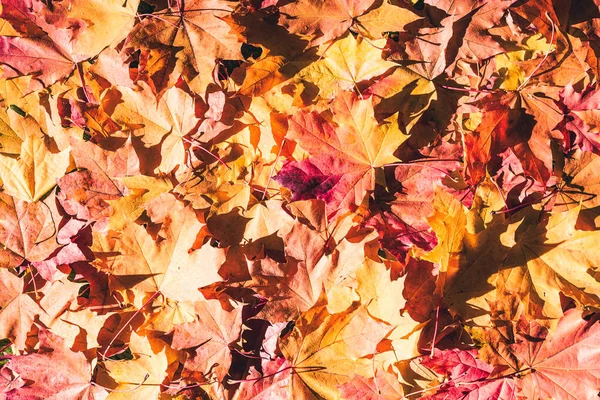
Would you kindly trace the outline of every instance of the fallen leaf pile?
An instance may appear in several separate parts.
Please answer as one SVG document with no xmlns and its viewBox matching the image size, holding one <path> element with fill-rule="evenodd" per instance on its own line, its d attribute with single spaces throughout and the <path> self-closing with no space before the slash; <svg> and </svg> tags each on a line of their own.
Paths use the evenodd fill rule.
<svg viewBox="0 0 600 400">
<path fill-rule="evenodd" d="M 598 399 L 600 385 L 600 0 L 0 0 L 0 399 L 275 399 Z"/>
</svg>

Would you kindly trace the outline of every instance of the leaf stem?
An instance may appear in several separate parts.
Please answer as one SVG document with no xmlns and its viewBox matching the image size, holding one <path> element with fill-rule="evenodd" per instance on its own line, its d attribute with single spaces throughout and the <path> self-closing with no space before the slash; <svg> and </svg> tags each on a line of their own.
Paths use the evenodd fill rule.
<svg viewBox="0 0 600 400">
<path fill-rule="evenodd" d="M 432 340 L 431 351 L 430 356 L 433 357 L 435 348 L 437 334 L 439 321 L 439 313 L 443 296 L 440 296 L 436 310 L 436 317 L 435 321 L 434 334 Z"/>
<path fill-rule="evenodd" d="M 278 152 L 275 160 L 271 169 L 271 171 L 265 187 L 265 190 L 261 199 L 261 203 L 263 201 L 265 197 L 273 175 L 275 169 L 283 148 L 286 143 L 286 138 L 282 138 L 282 143 Z"/>
<path fill-rule="evenodd" d="M 34 288 L 35 298 L 39 300 L 40 296 L 37 289 L 37 285 L 35 281 L 35 276 L 36 276 L 38 272 L 36 270 L 36 274 L 34 276 L 30 263 L 28 263 L 27 268 L 31 276 L 32 277 L 30 282 L 32 282 Z"/>
<path fill-rule="evenodd" d="M 196 139 L 194 139 L 194 143 L 188 139 L 182 136 L 182 140 L 186 141 L 186 142 L 195 146 L 210 155 L 230 170 L 232 168 L 228 165 L 219 157 L 199 144 L 200 142 Z"/>
<path fill-rule="evenodd" d="M 141 20 L 143 16 L 144 17 L 151 17 L 155 18 L 172 26 L 176 28 L 178 28 L 178 25 L 159 16 L 154 14 L 137 14 L 136 17 Z"/>
<path fill-rule="evenodd" d="M 107 359 L 106 355 L 110 349 L 112 345 L 117 338 L 125 329 L 131 322 L 142 310 L 144 308 L 149 304 L 157 297 L 162 293 L 158 291 L 157 291 L 133 314 L 123 326 L 115 335 L 108 345 L 106 350 L 101 354 L 103 360 Z"/>
<path fill-rule="evenodd" d="M 441 84 L 436 84 L 439 86 L 445 89 L 449 90 L 465 92 L 472 93 L 480 93 L 491 94 L 496 92 L 494 91 L 482 89 L 476 89 L 460 87 L 454 87 Z"/>
<path fill-rule="evenodd" d="M 534 201 L 530 201 L 525 203 L 522 203 L 514 207 L 499 211 L 491 211 L 491 215 L 509 213 L 515 211 L 517 211 L 530 205 L 536 204 L 537 203 L 553 195 L 557 192 L 556 188 L 542 197 L 541 198 Z"/>
<path fill-rule="evenodd" d="M 146 373 L 144 378 L 142 382 L 138 383 L 135 387 L 129 389 L 123 390 L 115 389 L 111 389 L 103 386 L 97 383 L 92 381 L 91 385 L 102 388 L 109 392 L 120 393 L 129 393 L 134 391 L 138 389 L 149 379 L 150 375 L 149 373 Z M 123 384 L 129 384 L 127 383 L 120 383 Z"/>
<path fill-rule="evenodd" d="M 448 384 L 454 380 L 459 378 L 467 374 L 467 371 L 464 372 L 451 380 L 446 381 L 434 386 L 429 387 L 425 389 L 413 392 L 406 395 L 404 396 L 407 397 L 414 396 L 414 395 L 423 393 L 429 391 L 433 389 L 440 388 Z"/>
<path fill-rule="evenodd" d="M 86 101 L 88 104 L 91 103 L 86 86 L 86 84 L 84 74 L 83 67 L 81 62 L 80 62 L 76 64 L 78 72 L 82 86 L 83 93 Z"/>
<path fill-rule="evenodd" d="M 384 167 L 387 166 L 408 165 L 412 165 L 417 163 L 438 162 L 457 162 L 461 163 L 464 162 L 460 159 L 438 159 L 430 158 L 432 159 L 425 158 L 424 159 L 420 159 L 409 161 L 393 163 L 389 164 L 385 164 Z"/>
<path fill-rule="evenodd" d="M 450 175 L 449 173 L 439 168 L 429 165 L 422 163 L 430 161 L 437 161 L 441 162 L 446 161 L 452 161 L 461 162 L 458 160 L 448 160 L 440 159 L 438 160 L 422 160 L 424 161 L 417 160 L 410 162 L 404 162 L 388 164 L 383 165 L 383 167 L 395 166 L 410 165 L 414 165 L 414 166 L 430 168 L 442 173 L 451 180 L 457 184 L 458 180 Z"/>
<path fill-rule="evenodd" d="M 4 352 L 5 350 L 11 346 L 12 346 L 13 343 L 10 340 L 9 343 L 1 348 L 0 349 L 0 353 Z"/>
<path fill-rule="evenodd" d="M 546 60 L 551 52 L 552 52 L 552 48 L 554 40 L 555 30 L 555 25 L 549 15 L 547 11 L 544 16 L 550 21 L 551 25 L 551 37 L 549 45 L 547 50 L 542 60 L 524 81 L 517 89 L 519 92 L 529 81 L 535 74 L 537 71 Z"/>
</svg>

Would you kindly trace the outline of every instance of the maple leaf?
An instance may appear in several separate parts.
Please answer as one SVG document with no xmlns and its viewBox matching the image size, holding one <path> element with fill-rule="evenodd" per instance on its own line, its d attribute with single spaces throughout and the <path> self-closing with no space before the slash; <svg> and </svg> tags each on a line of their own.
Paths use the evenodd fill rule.
<svg viewBox="0 0 600 400">
<path fill-rule="evenodd" d="M 161 93 L 170 86 L 174 84 L 179 74 L 183 73 L 190 79 L 190 84 L 203 93 L 207 85 L 212 82 L 210 75 L 205 72 L 214 69 L 216 59 L 241 59 L 240 43 L 237 36 L 225 20 L 233 12 L 229 2 L 222 0 L 193 0 L 180 3 L 164 11 L 159 18 L 146 18 L 130 32 L 125 46 L 135 49 L 158 49 L 163 51 L 159 58 L 176 58 L 176 63 L 169 62 L 164 68 L 168 68 L 175 79 L 165 78 L 155 83 L 158 92 Z"/>
<path fill-rule="evenodd" d="M 450 350 L 437 351 L 431 356 L 427 357 L 422 361 L 422 365 L 449 376 L 450 380 L 433 395 L 423 397 L 427 399 L 439 399 L 451 397 L 473 400 L 483 397 L 509 399 L 515 398 L 516 387 L 515 380 L 510 378 L 486 380 L 492 375 L 494 368 L 478 359 L 476 350 L 463 350 L 454 349 Z"/>
<path fill-rule="evenodd" d="M 371 42 L 348 34 L 346 37 L 338 40 L 328 47 L 320 60 L 312 63 L 298 73 L 298 77 L 318 86 L 322 97 L 331 98 L 341 90 L 354 90 L 359 83 L 383 74 L 396 64 L 382 59 L 380 47 L 386 42 L 382 39 Z"/>
<path fill-rule="evenodd" d="M 422 259 L 435 262 L 440 264 L 438 283 L 438 288 L 445 288 L 445 283 L 447 278 L 452 276 L 458 271 L 460 256 L 464 246 L 463 239 L 466 229 L 466 218 L 465 211 L 461 203 L 456 200 L 449 194 L 437 189 L 433 204 L 434 213 L 428 219 L 429 224 L 436 233 L 438 240 L 437 246 Z M 453 221 L 449 225 L 447 221 Z"/>
<path fill-rule="evenodd" d="M 128 137 L 124 142 L 117 141 L 118 147 L 114 148 L 114 143 L 110 143 L 112 151 L 105 151 L 105 148 L 108 144 L 101 145 L 72 138 L 69 142 L 71 146 L 71 154 L 78 168 L 88 170 L 95 179 L 105 184 L 109 183 L 116 187 L 113 192 L 122 193 L 124 189 L 119 185 L 119 181 L 113 178 L 137 175 L 141 173 L 140 168 L 140 160 L 136 153 L 132 142 L 132 138 Z"/>
<path fill-rule="evenodd" d="M 223 380 L 231 365 L 231 354 L 230 347 L 239 338 L 241 330 L 241 307 L 231 311 L 223 310 L 218 300 L 209 300 L 196 306 L 196 321 L 175 325 L 173 332 L 171 345 L 175 349 L 195 349 L 184 365 L 186 379 L 198 379 L 199 373 L 202 377 L 214 374 L 219 381 Z"/>
<path fill-rule="evenodd" d="M 343 35 L 352 25 L 355 18 L 365 13 L 373 4 L 375 0 L 343 0 L 331 2 L 323 2 L 312 0 L 301 0 L 279 7 L 282 16 L 280 22 L 284 26 L 292 33 L 310 37 L 310 45 L 313 46 L 324 43 Z"/>
<path fill-rule="evenodd" d="M 199 288 L 222 280 L 217 272 L 224 259 L 223 251 L 204 244 L 200 249 L 194 249 L 195 238 L 202 226 L 189 208 L 184 208 L 168 217 L 162 227 L 160 234 L 163 235 L 163 240 L 157 243 L 144 227 L 133 222 L 126 224 L 113 249 L 119 253 L 109 271 L 121 286 L 128 287 L 132 284 L 138 290 L 154 293 L 161 293 L 169 299 L 177 301 L 194 301 L 200 297 Z"/>
<path fill-rule="evenodd" d="M 338 294 L 343 298 L 340 306 L 343 310 L 349 306 L 346 289 L 338 287 L 340 282 L 348 283 L 349 277 L 362 263 L 365 257 L 361 244 L 356 245 L 345 241 L 337 245 L 339 254 L 330 254 L 327 245 L 327 239 L 317 232 L 302 225 L 295 225 L 284 238 L 287 259 L 285 265 L 266 260 L 253 263 L 248 267 L 252 278 L 251 286 L 270 301 L 261 312 L 274 322 L 285 321 L 297 316 L 298 312 L 303 312 L 308 310 L 316 304 L 324 288 L 327 293 L 332 308 L 334 299 Z"/>
<path fill-rule="evenodd" d="M 344 384 L 340 387 L 340 392 L 343 399 L 354 400 L 362 399 L 369 400 L 403 398 L 403 390 L 396 376 L 383 370 L 377 370 L 370 379 L 365 378 L 359 375 L 355 375 L 351 381 Z"/>
<path fill-rule="evenodd" d="M 57 197 L 65 212 L 81 220 L 90 221 L 99 221 L 103 219 L 107 219 L 110 215 L 110 206 L 107 200 L 116 200 L 123 196 L 125 187 L 109 179 L 102 179 L 88 170 L 71 173 L 66 175 L 58 181 L 60 192 Z"/>
<path fill-rule="evenodd" d="M 556 213 L 549 216 L 546 224 L 519 228 L 528 218 L 539 218 L 534 214 L 510 225 L 503 242 L 512 248 L 505 261 L 503 270 L 499 274 L 498 288 L 518 294 L 521 298 L 529 315 L 539 317 L 546 316 L 558 319 L 563 313 L 558 299 L 560 290 L 582 304 L 596 304 L 600 286 L 594 277 L 595 269 L 595 260 L 598 256 L 592 243 L 596 240 L 596 232 L 588 232 L 575 229 L 575 223 L 581 207 L 576 207 L 563 213 Z M 524 228 L 527 233 L 521 237 Z"/>
<path fill-rule="evenodd" d="M 18 130 L 15 130 L 11 125 L 13 124 L 12 120 L 15 116 L 16 113 L 9 113 L 3 110 L 4 111 L 0 111 L 0 124 L 1 128 L 0 141 L 0 149 L 2 153 L 9 155 L 19 155 L 22 142 L 21 137 L 18 132 Z"/>
<path fill-rule="evenodd" d="M 433 264 L 427 262 L 411 259 L 407 264 L 405 269 L 406 276 L 402 293 L 407 302 L 401 312 L 406 311 L 416 321 L 423 322 L 428 320 L 431 314 L 438 304 L 439 299 L 435 296 L 430 295 L 435 292 L 435 277 L 433 274 Z"/>
<path fill-rule="evenodd" d="M 99 54 L 106 48 L 110 46 L 116 47 L 126 36 L 126 33 L 132 29 L 136 18 L 136 14 L 140 1 L 136 0 L 128 1 L 124 3 L 118 0 L 93 0 L 89 1 L 85 0 L 71 0 L 68 9 L 70 18 L 80 19 L 84 21 L 85 27 L 73 45 L 73 51 L 80 57 L 91 58 Z"/>
<path fill-rule="evenodd" d="M 493 36 L 488 30 L 501 24 L 501 20 L 509 6 L 514 2 L 511 0 L 505 0 L 494 2 L 481 3 L 473 0 L 468 1 L 456 2 L 448 1 L 436 2 L 432 4 L 445 11 L 450 21 L 442 20 L 442 24 L 447 27 L 451 26 L 453 31 L 453 35 L 460 38 L 457 44 L 452 46 L 458 48 L 457 59 L 476 60 L 484 60 L 504 51 L 503 46 L 493 38 Z"/>
<path fill-rule="evenodd" d="M 266 400 L 270 398 L 289 398 L 291 393 L 289 381 L 291 376 L 291 369 L 288 360 L 282 357 L 278 357 L 274 361 L 267 363 L 262 369 L 262 375 L 253 368 L 249 375 L 249 379 L 240 383 L 240 388 L 236 393 L 234 398 L 237 400 L 245 399 L 260 400 Z"/>
<path fill-rule="evenodd" d="M 420 29 L 418 36 L 408 41 L 399 49 L 392 49 L 389 59 L 396 60 L 411 60 L 410 64 L 408 68 L 423 77 L 429 80 L 433 80 L 442 74 L 448 63 L 448 61 L 453 59 L 452 54 L 456 49 L 449 45 L 453 37 L 453 30 L 442 26 L 443 27 L 427 27 Z M 425 36 L 428 40 L 421 40 L 421 36 Z"/>
<path fill-rule="evenodd" d="M 77 244 L 73 243 L 70 243 L 65 246 L 61 247 L 53 256 L 42 261 L 32 263 L 43 278 L 48 281 L 51 282 L 59 280 L 60 278 L 64 278 L 67 274 L 59 270 L 59 266 L 66 266 L 78 262 L 87 261 L 88 257 L 83 253 Z"/>
<path fill-rule="evenodd" d="M 75 67 L 75 63 L 71 59 L 56 48 L 53 42 L 49 40 L 14 37 L 0 37 L 0 41 L 2 48 L 2 54 L 0 57 L 0 62 L 7 64 L 20 74 L 38 75 L 43 85 L 48 85 L 71 74 Z M 9 73 L 5 72 L 6 68 L 2 71 L 5 77 L 11 76 Z"/>
<path fill-rule="evenodd" d="M 244 71 L 244 78 L 238 92 L 243 95 L 258 96 L 265 93 L 271 88 L 284 81 L 285 81 L 285 77 L 280 70 L 286 63 L 285 58 L 281 56 L 268 56 L 248 66 Z"/>
<path fill-rule="evenodd" d="M 556 187 L 558 188 L 553 206 L 556 211 L 564 211 L 576 207 L 581 203 L 582 209 L 593 209 L 599 205 L 598 188 L 598 175 L 594 172 L 597 162 L 600 157 L 591 152 L 584 152 L 578 151 L 566 160 L 562 173 L 562 178 Z"/>
<path fill-rule="evenodd" d="M 504 260 L 509 249 L 500 243 L 499 237 L 506 228 L 500 219 L 486 229 L 476 234 L 466 232 L 463 238 L 463 251 L 460 257 L 458 269 L 447 275 L 443 284 L 444 300 L 452 310 L 457 312 L 465 319 L 481 317 L 487 319 L 488 299 L 493 298 L 494 290 L 500 286 L 497 281 L 498 274 L 501 274 L 499 266 Z"/>
<path fill-rule="evenodd" d="M 515 371 L 522 375 L 517 380 L 518 398 L 528 398 L 535 397 L 564 399 L 575 398 L 592 398 L 597 396 L 600 380 L 595 363 L 597 349 L 593 345 L 599 333 L 599 327 L 597 314 L 584 318 L 580 310 L 572 309 L 566 312 L 551 333 L 537 322 L 521 318 L 512 330 L 514 341 L 508 343 L 499 336 L 499 332 L 489 331 L 489 337 L 494 353 L 488 353 L 492 361 L 497 361 L 501 357 L 500 365 L 508 365 L 509 370 L 503 373 L 510 377 Z"/>
<path fill-rule="evenodd" d="M 99 383 L 108 387 L 115 387 L 115 391 L 111 394 L 111 398 L 124 399 L 134 399 L 153 398 L 158 397 L 161 392 L 161 385 L 167 376 L 166 369 L 169 363 L 169 358 L 165 349 L 155 351 L 152 346 L 152 342 L 148 338 L 132 333 L 129 345 L 132 352 L 136 357 L 129 360 L 110 360 L 102 362 L 103 371 L 98 378 Z"/>
<path fill-rule="evenodd" d="M 544 341 L 533 358 L 524 358 L 525 364 L 531 367 L 532 372 L 517 383 L 521 393 L 527 396 L 531 396 L 535 393 L 540 395 L 560 398 L 579 397 L 585 398 L 596 396 L 600 383 L 594 360 L 596 356 L 596 352 L 590 344 L 595 342 L 598 332 L 597 317 L 589 321 L 583 319 L 581 313 L 576 310 L 570 310 L 561 319 L 551 337 Z M 574 384 L 575 380 L 582 383 Z M 572 356 L 582 354 L 576 358 Z"/>
<path fill-rule="evenodd" d="M 279 182 L 285 186 L 289 185 L 294 191 L 294 200 L 317 198 L 327 201 L 331 213 L 360 204 L 368 191 L 374 189 L 375 169 L 398 160 L 391 154 L 402 143 L 404 136 L 392 126 L 379 126 L 373 119 L 373 110 L 370 100 L 359 100 L 355 94 L 345 93 L 339 95 L 332 104 L 334 112 L 334 122 L 330 122 L 322 115 L 315 112 L 297 114 L 289 118 L 290 129 L 288 133 L 289 138 L 296 141 L 312 155 L 308 159 L 300 162 L 292 162 L 285 165 L 275 178 Z"/>
<path fill-rule="evenodd" d="M 500 153 L 509 147 L 513 147 L 529 140 L 534 123 L 532 117 L 523 112 L 520 106 L 520 98 L 513 93 L 507 93 L 493 94 L 480 101 L 478 105 L 482 107 L 483 117 L 473 134 L 465 136 L 465 144 L 467 152 L 467 163 L 470 176 L 473 181 L 480 181 L 485 175 L 485 168 L 493 154 Z M 532 162 L 531 168 L 526 169 L 527 173 L 532 174 L 534 178 L 544 182 L 549 176 L 548 172 L 538 161 L 538 165 Z"/>
<path fill-rule="evenodd" d="M 432 202 L 434 195 L 434 188 L 443 186 L 443 181 L 461 165 L 458 161 L 449 161 L 457 155 L 451 150 L 448 155 L 443 150 L 444 146 L 440 145 L 438 148 L 442 154 L 431 154 L 430 159 L 426 158 L 400 164 L 395 167 L 394 176 L 396 181 L 400 183 L 401 187 L 395 195 L 396 199 L 392 202 L 375 201 L 371 206 L 371 214 L 365 222 L 365 226 L 372 226 L 378 231 L 381 245 L 390 251 L 399 261 L 403 262 L 412 247 L 417 247 L 427 251 L 432 250 L 437 244 L 437 239 L 426 220 L 433 211 Z"/>
<path fill-rule="evenodd" d="M 52 399 L 67 398 L 96 399 L 105 399 L 109 394 L 102 388 L 92 384 L 92 367 L 83 353 L 72 352 L 65 344 L 62 338 L 45 329 L 41 328 L 38 334 L 40 345 L 38 352 L 19 356 L 12 356 L 7 367 L 14 373 L 19 375 L 26 383 L 22 386 L 7 393 L 8 397 L 45 398 Z"/>
<path fill-rule="evenodd" d="M 40 315 L 43 311 L 29 295 L 24 293 L 24 282 L 7 269 L 3 268 L 0 271 L 0 285 L 2 288 L 0 300 L 0 336 L 7 338 L 14 342 L 18 349 L 24 349 L 28 333 L 32 326 L 36 316 Z"/>
<path fill-rule="evenodd" d="M 432 82 L 416 73 L 410 69 L 402 66 L 398 66 L 393 69 L 391 73 L 387 73 L 364 92 L 367 95 L 372 95 L 375 106 L 376 115 L 387 116 L 399 112 L 398 118 L 399 124 L 403 132 L 410 133 L 414 125 L 418 123 L 419 119 L 434 102 L 433 102 L 439 95 L 436 88 Z"/>
<path fill-rule="evenodd" d="M 54 239 L 57 233 L 56 221 L 59 217 L 57 210 L 52 205 L 52 198 L 46 199 L 50 205 L 40 202 L 30 203 L 3 193 L 0 196 L 0 211 L 3 216 L 0 226 L 0 266 L 6 268 L 15 268 L 25 261 L 31 262 L 42 261 L 52 253 L 58 246 Z"/>
<path fill-rule="evenodd" d="M 570 2 L 560 5 L 555 6 L 554 4 L 546 2 L 542 3 L 538 3 L 531 1 L 519 1 L 511 7 L 511 10 L 522 17 L 537 28 L 537 30 L 545 36 L 549 41 L 552 37 L 554 31 L 555 40 L 562 46 L 564 52 L 568 44 L 568 40 L 559 28 L 558 30 L 556 25 L 560 25 L 564 22 L 564 18 L 570 10 Z"/>
<path fill-rule="evenodd" d="M 600 286 L 598 268 L 598 88 L 600 20 L 599 1 L 353 0 L 127 0 L 0 0 L 0 362 L 0 398 L 209 398 L 213 399 L 460 398 L 595 398 L 600 388 L 595 366 Z"/>
<path fill-rule="evenodd" d="M 183 91 L 177 88 L 171 89 L 172 95 L 170 101 L 162 97 L 160 102 L 153 101 L 155 97 L 147 85 L 141 83 L 141 89 L 135 90 L 125 87 L 120 88 L 119 96 L 120 100 L 114 107 L 111 117 L 114 121 L 137 136 L 141 136 L 142 140 L 147 147 L 155 146 L 161 142 L 165 135 L 173 133 L 178 133 L 180 137 L 188 134 L 195 125 L 193 102 Z"/>
<path fill-rule="evenodd" d="M 128 191 L 126 196 L 118 198 L 115 200 L 107 200 L 113 210 L 108 222 L 108 228 L 115 230 L 122 230 L 127 223 L 134 221 L 144 212 L 143 206 L 153 199 L 172 189 L 172 184 L 163 178 L 161 179 L 143 175 L 138 175 L 134 176 L 118 178 L 120 183 L 124 184 Z"/>
<path fill-rule="evenodd" d="M 358 25 L 354 28 L 362 35 L 373 39 L 377 39 L 384 36 L 388 32 L 402 32 L 406 26 L 422 18 L 413 11 L 398 4 L 383 1 L 380 6 L 360 16 L 356 20 Z"/>
<path fill-rule="evenodd" d="M 64 150 L 57 153 L 51 153 L 44 139 L 32 134 L 26 138 L 21 147 L 20 157 L 16 160 L 6 156 L 0 155 L 0 178 L 3 182 L 4 192 L 10 195 L 29 202 L 36 202 L 56 185 L 56 180 L 63 176 L 69 164 L 69 150 Z"/>
<path fill-rule="evenodd" d="M 1 18 L 8 20 L 24 37 L 0 37 L 3 49 L 0 60 L 4 64 L 10 66 L 9 75 L 32 75 L 46 87 L 71 74 L 77 63 L 98 55 L 107 45 L 115 45 L 124 38 L 124 34 L 133 24 L 135 11 L 139 2 L 135 0 L 123 4 L 118 1 L 96 1 L 88 2 L 77 0 L 70 1 L 68 5 L 60 4 L 50 7 L 40 0 L 33 0 L 28 4 L 20 1 L 6 0 L 3 4 Z"/>
<path fill-rule="evenodd" d="M 569 150 L 573 144 L 585 151 L 598 152 L 600 148 L 597 137 L 598 120 L 597 111 L 599 104 L 600 98 L 596 89 L 590 86 L 580 93 L 576 92 L 572 85 L 568 84 L 560 93 L 560 101 L 556 102 L 563 110 L 563 120 L 554 128 L 559 130 L 563 133 L 564 147 Z M 571 138 L 572 134 L 576 138 Z"/>
<path fill-rule="evenodd" d="M 81 220 L 98 222 L 98 227 L 106 225 L 111 214 L 110 200 L 117 200 L 129 194 L 128 188 L 118 178 L 140 174 L 140 162 L 129 138 L 117 149 L 109 153 L 105 152 L 103 148 L 91 143 L 71 138 L 71 152 L 76 164 L 83 171 L 76 171 L 66 175 L 58 181 L 59 192 L 57 197 L 66 212 Z"/>
<path fill-rule="evenodd" d="M 389 322 L 394 324 L 398 322 L 400 315 L 400 310 L 405 306 L 405 301 L 402 297 L 397 295 L 403 288 L 403 279 L 391 280 L 388 272 L 383 263 L 379 263 L 366 259 L 364 264 L 356 270 L 357 292 L 364 304 L 368 304 L 366 307 L 370 315 L 380 320 Z"/>
<path fill-rule="evenodd" d="M 364 357 L 374 353 L 376 345 L 388 332 L 389 328 L 371 318 L 363 307 L 354 306 L 343 312 L 335 314 L 328 314 L 325 306 L 318 304 L 304 314 L 296 324 L 292 333 L 279 342 L 282 352 L 291 363 L 296 373 L 291 378 L 291 384 L 295 393 L 301 393 L 311 390 L 324 397 L 334 397 L 339 395 L 338 387 L 349 381 L 354 374 L 366 374 L 365 369 L 372 368 L 372 362 Z"/>
</svg>

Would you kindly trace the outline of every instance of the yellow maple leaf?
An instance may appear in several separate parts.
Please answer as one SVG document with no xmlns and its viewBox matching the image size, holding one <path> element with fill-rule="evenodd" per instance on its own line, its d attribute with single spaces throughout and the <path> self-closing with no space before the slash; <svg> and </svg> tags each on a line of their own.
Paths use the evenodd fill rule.
<svg viewBox="0 0 600 400">
<path fill-rule="evenodd" d="M 319 87 L 321 96 L 325 98 L 331 98 L 340 90 L 354 90 L 357 83 L 380 75 L 397 64 L 381 59 L 381 49 L 385 44 L 385 39 L 368 41 L 350 35 L 338 40 L 325 50 L 321 59 L 311 64 L 298 73 L 298 77 L 314 84 Z"/>
<path fill-rule="evenodd" d="M 340 398 L 339 386 L 347 382 L 356 374 L 367 376 L 372 375 L 374 361 L 365 357 L 375 353 L 377 344 L 393 328 L 370 317 L 365 307 L 355 304 L 343 312 L 330 315 L 325 305 L 319 303 L 303 314 L 290 335 L 280 342 L 281 349 L 286 358 L 293 364 L 295 373 L 291 378 L 292 393 L 299 394 L 314 391 L 324 398 L 331 399 Z"/>
<path fill-rule="evenodd" d="M 53 154 L 48 148 L 43 138 L 31 134 L 26 138 L 21 147 L 20 156 L 16 159 L 0 154 L 0 175 L 4 188 L 4 192 L 25 201 L 34 202 L 38 200 L 56 185 L 56 180 L 63 176 L 69 164 L 70 157 L 68 149 Z"/>
<path fill-rule="evenodd" d="M 134 332 L 131 337 L 129 346 L 135 358 L 131 360 L 110 360 L 102 362 L 99 375 L 97 379 L 100 384 L 106 387 L 115 387 L 108 397 L 111 399 L 143 400 L 159 398 L 161 392 L 161 385 L 167 374 L 167 368 L 169 364 L 169 359 L 166 349 L 156 351 L 147 337 L 138 335 Z"/>
<path fill-rule="evenodd" d="M 126 287 L 131 287 L 144 292 L 159 292 L 169 299 L 176 301 L 193 301 L 202 298 L 199 288 L 222 280 L 217 271 L 225 259 L 224 251 L 206 244 L 199 249 L 195 249 L 196 236 L 203 225 L 197 220 L 193 211 L 189 207 L 182 210 L 177 210 L 167 217 L 160 232 L 161 240 L 157 242 L 146 230 L 143 226 L 132 222 L 127 223 L 115 244 L 114 251 L 121 253 L 114 260 L 110 270 L 115 280 Z"/>
<path fill-rule="evenodd" d="M 597 279 L 600 254 L 597 244 L 600 239 L 600 231 L 581 231 L 574 228 L 581 208 L 580 206 L 563 213 L 551 214 L 546 224 L 531 224 L 539 219 L 537 213 L 533 213 L 510 225 L 508 231 L 502 238 L 504 243 L 514 246 L 508 254 L 498 278 L 498 290 L 505 290 L 519 295 L 524 303 L 526 312 L 532 317 L 543 318 L 560 318 L 563 314 L 560 297 L 560 291 L 583 305 L 597 305 L 600 301 L 600 284 Z"/>
</svg>

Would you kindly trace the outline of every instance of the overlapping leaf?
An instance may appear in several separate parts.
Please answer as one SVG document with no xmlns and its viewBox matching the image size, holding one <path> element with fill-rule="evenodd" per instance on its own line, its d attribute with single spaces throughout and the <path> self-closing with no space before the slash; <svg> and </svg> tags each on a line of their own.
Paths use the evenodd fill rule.
<svg viewBox="0 0 600 400">
<path fill-rule="evenodd" d="M 345 399 L 589 399 L 600 393 L 597 311 L 600 305 L 598 234 L 598 80 L 600 45 L 600 7 L 596 1 L 211 0 L 0 0 L 0 397 L 11 399 Z"/>
</svg>

